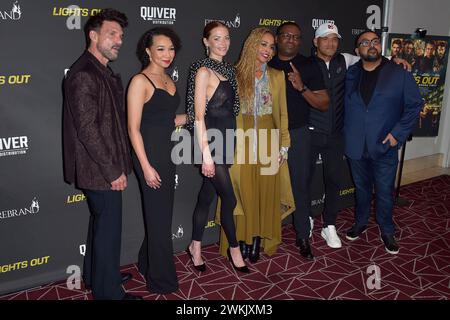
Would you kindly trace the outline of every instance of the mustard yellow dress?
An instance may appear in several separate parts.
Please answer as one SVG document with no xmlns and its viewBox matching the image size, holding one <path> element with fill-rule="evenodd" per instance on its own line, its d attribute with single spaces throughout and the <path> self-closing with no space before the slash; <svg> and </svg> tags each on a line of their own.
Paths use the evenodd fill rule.
<svg viewBox="0 0 450 320">
<path fill-rule="evenodd" d="M 261 236 L 261 245 L 267 255 L 271 255 L 276 252 L 278 246 L 281 242 L 281 221 L 295 210 L 295 206 L 286 160 L 280 168 L 278 164 L 278 157 L 280 148 L 290 146 L 285 88 L 285 79 L 283 71 L 278 70 L 267 67 L 262 79 L 266 77 L 265 85 L 257 87 L 254 105 L 241 107 L 241 113 L 237 116 L 236 149 L 235 160 L 230 169 L 230 174 L 237 202 L 234 212 L 235 218 L 237 239 L 251 244 L 254 236 Z M 220 240 L 220 251 L 222 255 L 226 255 L 228 243 L 222 230 Z M 220 223 L 220 211 L 216 213 L 216 223 Z"/>
</svg>

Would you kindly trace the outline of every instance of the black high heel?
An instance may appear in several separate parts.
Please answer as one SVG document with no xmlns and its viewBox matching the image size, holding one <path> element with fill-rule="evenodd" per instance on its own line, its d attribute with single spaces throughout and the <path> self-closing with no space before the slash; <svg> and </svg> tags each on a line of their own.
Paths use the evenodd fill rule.
<svg viewBox="0 0 450 320">
<path fill-rule="evenodd" d="M 189 246 L 188 246 L 186 250 L 186 252 L 190 258 L 190 261 L 191 259 L 193 265 L 196 270 L 202 272 L 206 271 L 206 264 L 204 263 L 200 265 L 195 265 L 193 257 L 190 251 Z"/>
<path fill-rule="evenodd" d="M 228 248 L 227 251 L 228 258 L 232 265 L 235 270 L 244 273 L 250 273 L 250 272 L 249 268 L 245 265 L 241 267 L 238 267 L 235 265 L 230 252 L 230 248 Z"/>
</svg>

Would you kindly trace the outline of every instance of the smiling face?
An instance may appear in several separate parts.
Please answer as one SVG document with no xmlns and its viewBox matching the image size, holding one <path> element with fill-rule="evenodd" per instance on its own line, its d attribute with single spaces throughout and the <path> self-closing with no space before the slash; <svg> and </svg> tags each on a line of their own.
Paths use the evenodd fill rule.
<svg viewBox="0 0 450 320">
<path fill-rule="evenodd" d="M 164 69 L 170 66 L 175 56 L 175 49 L 173 44 L 170 38 L 166 36 L 162 35 L 155 35 L 153 38 L 152 44 L 146 51 L 150 58 L 151 63 L 155 65 Z"/>
<path fill-rule="evenodd" d="M 118 57 L 119 51 L 122 44 L 123 30 L 121 26 L 117 22 L 113 21 L 104 21 L 101 26 L 99 30 L 90 30 L 90 36 L 91 42 L 90 47 L 95 46 L 96 49 L 101 55 L 106 62 L 116 60 Z"/>
<path fill-rule="evenodd" d="M 258 64 L 263 64 L 268 62 L 272 57 L 274 53 L 275 49 L 275 40 L 272 34 L 270 33 L 265 33 L 262 37 L 261 41 L 258 47 L 257 48 L 256 56 L 256 60 Z"/>
<path fill-rule="evenodd" d="M 218 60 L 222 60 L 227 53 L 229 49 L 230 45 L 230 37 L 229 32 L 227 28 L 223 26 L 218 26 L 210 31 L 208 38 L 203 39 L 205 46 L 209 48 L 209 57 Z"/>
</svg>

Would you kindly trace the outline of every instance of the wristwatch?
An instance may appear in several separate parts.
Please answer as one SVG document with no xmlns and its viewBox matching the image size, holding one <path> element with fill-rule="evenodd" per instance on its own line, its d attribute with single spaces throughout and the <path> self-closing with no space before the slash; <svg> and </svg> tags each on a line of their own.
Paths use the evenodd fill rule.
<svg viewBox="0 0 450 320">
<path fill-rule="evenodd" d="M 304 85 L 302 89 L 301 89 L 298 91 L 302 94 L 309 89 Z"/>
</svg>

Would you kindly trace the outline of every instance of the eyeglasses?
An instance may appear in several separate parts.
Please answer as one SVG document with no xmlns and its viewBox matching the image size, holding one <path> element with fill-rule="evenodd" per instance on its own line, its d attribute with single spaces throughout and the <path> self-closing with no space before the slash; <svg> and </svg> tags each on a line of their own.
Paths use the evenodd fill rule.
<svg viewBox="0 0 450 320">
<path fill-rule="evenodd" d="M 378 38 L 373 38 L 375 39 L 369 40 L 365 39 L 360 42 L 358 46 L 362 46 L 366 47 L 379 45 L 381 42 L 382 41 Z"/>
<path fill-rule="evenodd" d="M 294 39 L 292 40 L 297 41 L 301 40 L 301 35 L 296 34 L 284 33 L 280 33 L 279 35 L 282 39 L 287 40 Z"/>
</svg>

